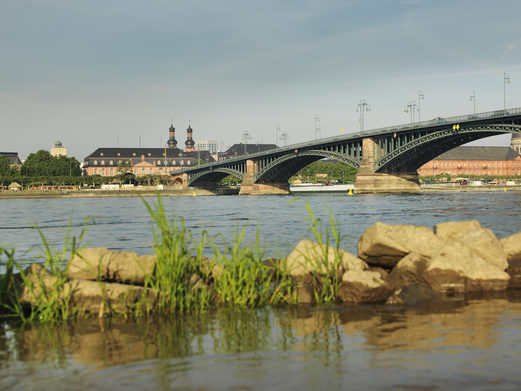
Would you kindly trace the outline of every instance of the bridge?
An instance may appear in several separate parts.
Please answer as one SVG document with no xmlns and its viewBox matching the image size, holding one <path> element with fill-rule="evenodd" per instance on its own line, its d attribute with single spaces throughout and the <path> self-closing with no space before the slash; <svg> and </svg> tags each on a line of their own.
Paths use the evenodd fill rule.
<svg viewBox="0 0 521 391">
<path fill-rule="evenodd" d="M 240 194 L 289 194 L 288 180 L 301 169 L 315 161 L 325 158 L 332 158 L 350 165 L 358 170 L 354 186 L 356 193 L 400 192 L 414 192 L 420 190 L 417 169 L 442 153 L 469 142 L 490 136 L 508 133 L 521 133 L 521 108 L 515 108 L 446 118 L 439 117 L 432 120 L 382 128 L 337 136 L 292 145 L 267 151 L 238 157 L 174 171 L 171 174 L 177 183 L 187 187 L 211 189 L 216 188 L 218 182 L 230 174 L 242 180 Z"/>
</svg>

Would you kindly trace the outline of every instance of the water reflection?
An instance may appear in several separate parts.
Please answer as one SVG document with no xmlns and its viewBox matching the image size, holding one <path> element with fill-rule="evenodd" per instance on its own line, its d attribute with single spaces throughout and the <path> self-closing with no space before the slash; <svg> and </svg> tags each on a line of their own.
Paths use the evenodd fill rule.
<svg viewBox="0 0 521 391">
<path fill-rule="evenodd" d="M 98 381 L 121 384 L 121 375 L 132 373 L 132 386 L 146 386 L 151 376 L 157 389 L 169 389 L 172 384 L 182 388 L 188 384 L 206 386 L 242 385 L 278 383 L 287 377 L 301 373 L 288 384 L 318 390 L 325 380 L 333 389 L 347 379 L 377 385 L 383 380 L 367 374 L 382 371 L 398 384 L 409 371 L 437 370 L 453 376 L 469 373 L 478 376 L 495 371 L 499 365 L 510 382 L 520 380 L 515 369 L 519 364 L 517 352 L 521 346 L 521 301 L 519 292 L 509 292 L 498 297 L 486 300 L 471 298 L 439 303 L 417 308 L 394 308 L 386 306 L 339 307 L 331 308 L 304 307 L 279 310 L 224 310 L 212 313 L 163 319 L 140 319 L 135 321 L 91 319 L 60 326 L 4 324 L 0 331 L 0 388 L 31 384 L 34 389 L 55 384 L 57 374 L 73 382 L 87 379 L 98 387 Z M 219 381 L 213 384 L 207 374 L 218 374 Z M 390 375 L 390 370 L 401 371 L 402 376 Z"/>
</svg>

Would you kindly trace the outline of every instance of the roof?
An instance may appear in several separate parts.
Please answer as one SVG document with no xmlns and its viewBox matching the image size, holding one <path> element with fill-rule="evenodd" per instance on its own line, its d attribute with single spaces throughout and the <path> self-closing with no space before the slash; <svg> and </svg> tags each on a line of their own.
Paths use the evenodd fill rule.
<svg viewBox="0 0 521 391">
<path fill-rule="evenodd" d="M 186 152 L 177 148 L 98 148 L 83 160 L 92 159 L 107 159 L 140 158 L 144 155 L 147 158 L 157 159 L 158 158 L 164 158 L 166 152 L 166 157 L 171 158 L 187 158 L 198 158 L 197 151 L 191 152 Z M 200 151 L 199 155 L 201 159 L 207 160 L 207 158 L 214 160 L 209 153 L 204 153 L 208 151 Z"/>
<path fill-rule="evenodd" d="M 440 155 L 432 160 L 475 160 L 498 161 L 513 160 L 520 156 L 516 151 L 509 147 L 492 147 L 470 146 L 460 146 L 462 147 L 457 147 Z"/>
<path fill-rule="evenodd" d="M 235 144 L 229 148 L 224 152 L 224 155 L 231 156 L 239 156 L 245 154 L 245 146 L 246 148 L 246 154 L 250 154 L 267 151 L 269 150 L 278 148 L 278 146 L 274 144 L 245 144 L 241 143 L 239 144 Z"/>
<path fill-rule="evenodd" d="M 3 156 L 8 158 L 9 160 L 9 164 L 12 165 L 22 165 L 22 163 L 18 156 L 18 153 L 16 152 L 0 152 L 0 156 Z"/>
</svg>

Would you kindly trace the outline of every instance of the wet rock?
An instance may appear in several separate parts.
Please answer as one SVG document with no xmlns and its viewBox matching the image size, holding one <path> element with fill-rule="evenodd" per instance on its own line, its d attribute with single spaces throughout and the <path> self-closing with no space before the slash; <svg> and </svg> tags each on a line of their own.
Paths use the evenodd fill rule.
<svg viewBox="0 0 521 391">
<path fill-rule="evenodd" d="M 418 282 L 420 279 L 423 272 L 426 268 L 429 258 L 424 255 L 412 252 L 399 261 L 393 269 L 386 280 L 393 289 L 398 289 Z"/>
<path fill-rule="evenodd" d="M 510 278 L 507 273 L 496 266 L 491 264 L 481 257 L 478 253 L 461 241 L 455 239 L 446 242 L 442 247 L 435 257 L 429 260 L 426 268 L 422 274 L 421 278 L 432 287 L 435 291 L 449 294 L 482 290 L 487 291 L 504 290 L 507 286 Z"/>
<path fill-rule="evenodd" d="M 508 262 L 521 260 L 521 232 L 516 234 L 515 234 L 505 238 L 501 239 L 500 242 L 504 250 Z"/>
<path fill-rule="evenodd" d="M 427 302 L 435 299 L 439 297 L 439 294 L 431 288 L 428 284 L 421 282 L 417 282 L 410 285 L 404 286 L 394 291 L 392 295 L 388 299 L 385 304 L 402 305 L 415 305 L 423 302 Z"/>
<path fill-rule="evenodd" d="M 509 265 L 506 271 L 509 276 L 510 276 L 510 280 L 508 286 L 508 288 L 515 289 L 521 289 L 521 259 L 514 259 L 509 261 Z"/>
<path fill-rule="evenodd" d="M 67 276 L 72 279 L 93 280 L 98 280 L 143 285 L 146 277 L 153 272 L 156 262 L 156 256 L 152 255 L 141 256 L 136 253 L 129 251 L 115 251 L 104 248 L 84 248 L 77 252 L 70 260 L 68 264 Z"/>
<path fill-rule="evenodd" d="M 214 279 L 214 280 L 218 278 L 222 275 L 224 271 L 224 267 L 222 264 L 218 263 L 211 259 L 204 256 L 200 257 L 200 268 L 201 276 L 207 281 Z M 197 261 L 197 257 L 193 257 L 193 262 Z"/>
<path fill-rule="evenodd" d="M 415 252 L 429 257 L 435 254 L 442 242 L 429 228 L 420 226 L 410 225 L 392 225 L 379 222 L 367 229 L 361 236 L 358 243 L 358 256 L 372 266 L 381 266 L 385 268 L 392 268 L 405 256 L 411 252 Z"/>
<path fill-rule="evenodd" d="M 382 279 L 381 274 L 377 271 L 369 271 L 351 270 L 344 273 L 342 277 L 342 282 L 338 292 L 338 297 L 342 302 L 353 303 L 361 303 L 385 301 L 392 292 L 391 287 Z"/>
<path fill-rule="evenodd" d="M 508 264 L 502 244 L 491 230 L 481 226 L 477 220 L 470 221 L 454 222 L 441 223 L 435 226 L 435 234 L 445 241 L 449 241 L 457 239 L 464 243 L 471 248 L 483 259 L 489 263 L 498 267 L 499 269 L 504 270 L 508 267 Z"/>
<path fill-rule="evenodd" d="M 314 285 L 315 287 L 311 274 L 308 273 L 302 277 L 297 279 L 296 284 L 296 291 L 295 291 L 298 303 L 307 304 L 312 304 L 316 303 L 314 291 L 315 293 Z"/>
<path fill-rule="evenodd" d="M 311 273 L 320 273 L 325 274 L 334 271 L 342 273 L 344 269 L 353 270 L 363 270 L 367 268 L 367 264 L 353 255 L 343 250 L 339 250 L 334 247 L 323 245 L 307 240 L 301 240 L 285 261 L 288 274 L 295 277 L 302 277 L 306 274 Z"/>
</svg>

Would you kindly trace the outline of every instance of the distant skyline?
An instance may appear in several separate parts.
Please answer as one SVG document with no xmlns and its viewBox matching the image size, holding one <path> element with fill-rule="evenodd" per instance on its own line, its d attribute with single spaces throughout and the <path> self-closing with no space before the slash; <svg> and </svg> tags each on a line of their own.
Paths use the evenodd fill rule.
<svg viewBox="0 0 521 391">
<path fill-rule="evenodd" d="M 288 134 L 288 144 L 312 140 L 315 136 L 315 115 L 319 114 L 322 138 L 359 131 L 357 104 L 364 99 L 372 108 L 364 116 L 364 130 L 410 122 L 410 114 L 403 111 L 411 100 L 418 104 L 418 91 L 422 90 L 421 120 L 473 113 L 474 103 L 469 97 L 475 92 L 476 112 L 502 109 L 504 102 L 504 71 L 511 81 L 506 86 L 506 107 L 521 107 L 521 3 L 517 0 L 346 0 L 313 1 L 267 0 L 254 2 L 234 0 L 109 0 L 0 0 L 0 40 L 2 51 L 0 66 L 0 113 L 1 151 L 18 152 L 22 159 L 40 149 L 49 150 L 59 139 L 79 161 L 99 147 L 138 147 L 164 147 L 168 138 L 168 129 L 173 119 L 178 146 L 183 147 L 189 122 L 194 130 L 194 140 L 215 139 L 225 147 L 242 142 L 243 132 L 249 131 L 251 143 L 284 143 L 275 139 L 277 125 Z M 507 145 L 511 136 L 505 135 L 477 141 L 477 145 Z"/>
</svg>

